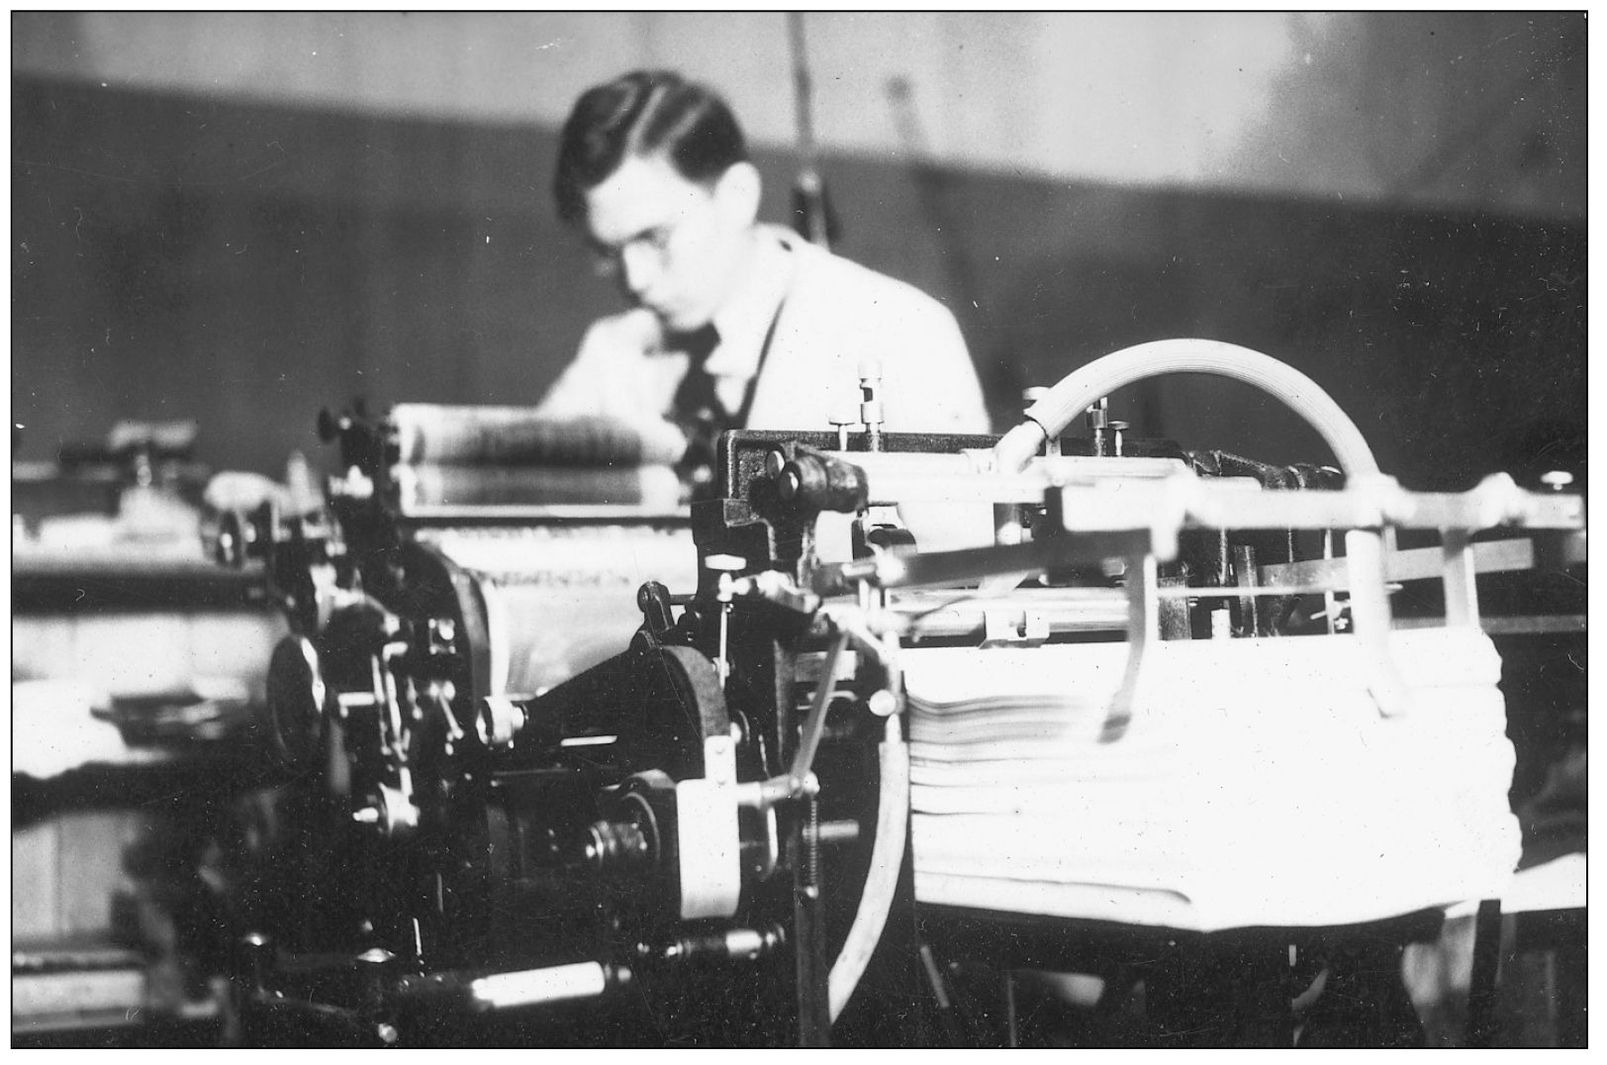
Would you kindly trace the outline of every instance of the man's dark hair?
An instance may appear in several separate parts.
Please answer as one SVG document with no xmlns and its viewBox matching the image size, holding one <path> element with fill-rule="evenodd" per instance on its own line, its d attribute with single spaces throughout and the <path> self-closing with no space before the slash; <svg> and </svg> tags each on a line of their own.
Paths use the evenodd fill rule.
<svg viewBox="0 0 1607 1065">
<path fill-rule="evenodd" d="M 646 156 L 662 153 L 683 177 L 694 182 L 713 183 L 733 164 L 748 160 L 745 138 L 730 108 L 718 94 L 671 71 L 635 71 L 586 91 L 577 101 L 562 131 L 554 188 L 559 217 L 567 223 L 578 223 L 586 214 L 585 193 L 611 176 L 629 155 Z"/>
</svg>

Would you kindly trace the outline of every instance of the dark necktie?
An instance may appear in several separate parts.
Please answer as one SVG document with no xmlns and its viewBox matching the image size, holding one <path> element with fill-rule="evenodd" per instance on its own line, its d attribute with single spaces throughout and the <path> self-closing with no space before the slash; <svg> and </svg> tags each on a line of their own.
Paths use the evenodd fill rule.
<svg viewBox="0 0 1607 1065">
<path fill-rule="evenodd" d="M 688 438 L 688 448 L 677 468 L 685 480 L 696 486 L 712 480 L 718 437 L 727 429 L 733 427 L 733 418 L 718 396 L 715 377 L 706 369 L 706 361 L 718 343 L 718 334 L 712 324 L 671 340 L 672 346 L 689 354 L 688 368 L 673 398 L 673 418 Z"/>
</svg>

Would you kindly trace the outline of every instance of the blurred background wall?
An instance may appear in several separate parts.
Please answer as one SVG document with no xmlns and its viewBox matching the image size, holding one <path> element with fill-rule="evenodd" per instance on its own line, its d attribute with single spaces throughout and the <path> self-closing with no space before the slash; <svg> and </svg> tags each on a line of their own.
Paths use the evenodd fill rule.
<svg viewBox="0 0 1607 1065">
<path fill-rule="evenodd" d="M 1585 427 L 1585 14 L 811 13 L 804 16 L 824 169 L 844 232 L 837 251 L 932 291 L 959 316 L 1001 429 L 1012 421 L 1023 385 L 1052 383 L 1081 363 L 1130 343 L 1190 334 L 1249 345 L 1302 367 L 1355 416 L 1385 465 L 1411 487 L 1465 487 L 1490 469 L 1582 468 Z M 66 441 L 101 438 L 116 418 L 198 418 L 202 461 L 278 474 L 294 448 L 319 461 L 315 412 L 350 400 L 533 403 L 575 349 L 586 322 L 619 304 L 553 217 L 548 191 L 557 125 L 584 87 L 637 65 L 675 66 L 724 90 L 748 127 L 766 183 L 766 216 L 785 220 L 796 130 L 786 15 L 779 13 L 16 13 L 12 15 L 12 405 L 18 456 L 48 459 Z M 1135 386 L 1115 406 L 1140 432 L 1278 461 L 1325 458 L 1323 447 L 1272 402 L 1227 382 L 1188 378 Z"/>
</svg>

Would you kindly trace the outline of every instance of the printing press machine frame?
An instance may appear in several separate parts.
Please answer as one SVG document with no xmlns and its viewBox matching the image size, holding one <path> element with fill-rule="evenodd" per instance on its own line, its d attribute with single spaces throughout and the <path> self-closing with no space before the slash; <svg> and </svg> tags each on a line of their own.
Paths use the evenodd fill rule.
<svg viewBox="0 0 1607 1065">
<path fill-rule="evenodd" d="M 1017 968 L 1089 970 L 1085 962 L 1223 944 L 1242 966 L 1256 922 L 1097 918 L 1071 904 L 978 906 L 944 892 L 912 829 L 907 672 L 928 650 L 1002 648 L 1027 654 L 1086 644 L 1120 651 L 1103 709 L 1108 743 L 1154 692 L 1162 650 L 1178 641 L 1336 640 L 1361 663 L 1358 684 L 1381 720 L 1413 711 L 1394 647 L 1387 580 L 1441 579 L 1447 627 L 1477 632 L 1476 571 L 1583 562 L 1583 506 L 1578 496 L 1524 491 L 1500 475 L 1463 494 L 1409 493 L 1381 474 L 1355 427 L 1311 381 L 1268 357 L 1209 341 L 1170 341 L 1121 351 L 1081 369 L 1041 396 L 1023 424 L 1003 437 L 882 433 L 875 377 L 865 378 L 861 425 L 853 432 L 736 431 L 721 437 L 712 493 L 691 505 L 696 591 L 645 581 L 635 594 L 641 622 L 623 650 L 549 687 L 516 682 L 517 626 L 565 627 L 571 618 L 499 614 L 507 578 L 443 549 L 440 529 L 636 527 L 675 537 L 687 519 L 666 507 L 412 506 L 399 495 L 397 422 L 325 418 L 347 469 L 324 512 L 235 516 L 220 545 L 234 564 L 259 558 L 294 627 L 274 656 L 268 693 L 275 741 L 293 797 L 286 845 L 263 869 L 235 975 L 246 1042 L 436 1045 L 997 1045 L 1016 1041 L 1015 1001 L 976 992 Z M 1104 414 L 1103 397 L 1130 383 L 1164 372 L 1212 372 L 1252 383 L 1285 400 L 1317 428 L 1344 467 L 1276 466 L 1129 436 Z M 1288 1043 L 1290 992 L 1272 964 L 1229 986 L 1240 1014 L 1223 1039 Z M 903 508 L 982 514 L 986 541 L 933 549 Z M 1432 937 L 1439 911 L 1416 905 L 1367 926 Z M 1493 526 L 1529 530 L 1535 547 L 1496 555 L 1470 537 Z M 1349 923 L 1316 918 L 1273 935 L 1278 945 L 1316 940 Z M 1395 529 L 1438 530 L 1439 547 L 1394 553 Z M 541 540 L 499 554 L 503 568 L 540 567 Z M 1086 410 L 1091 437 L 1061 437 Z M 1166 990 L 1163 977 L 1150 994 L 1158 1017 Z"/>
</svg>

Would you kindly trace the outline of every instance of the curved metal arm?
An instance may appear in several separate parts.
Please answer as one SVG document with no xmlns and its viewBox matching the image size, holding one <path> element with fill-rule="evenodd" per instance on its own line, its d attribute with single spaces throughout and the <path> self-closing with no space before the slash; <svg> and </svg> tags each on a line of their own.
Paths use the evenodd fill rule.
<svg viewBox="0 0 1607 1065">
<path fill-rule="evenodd" d="M 1353 478 L 1379 473 L 1372 451 L 1352 421 L 1324 391 L 1306 375 L 1266 355 L 1235 345 L 1203 339 L 1175 339 L 1142 344 L 1114 352 L 1082 367 L 1065 377 L 1025 413 L 1029 420 L 1006 434 L 994 447 L 995 469 L 1002 472 L 1020 472 L 1045 440 L 1058 437 L 1076 416 L 1101 397 L 1119 388 L 1147 378 L 1172 373 L 1202 373 L 1232 378 L 1264 389 L 1304 417 L 1324 438 L 1348 476 Z"/>
</svg>

